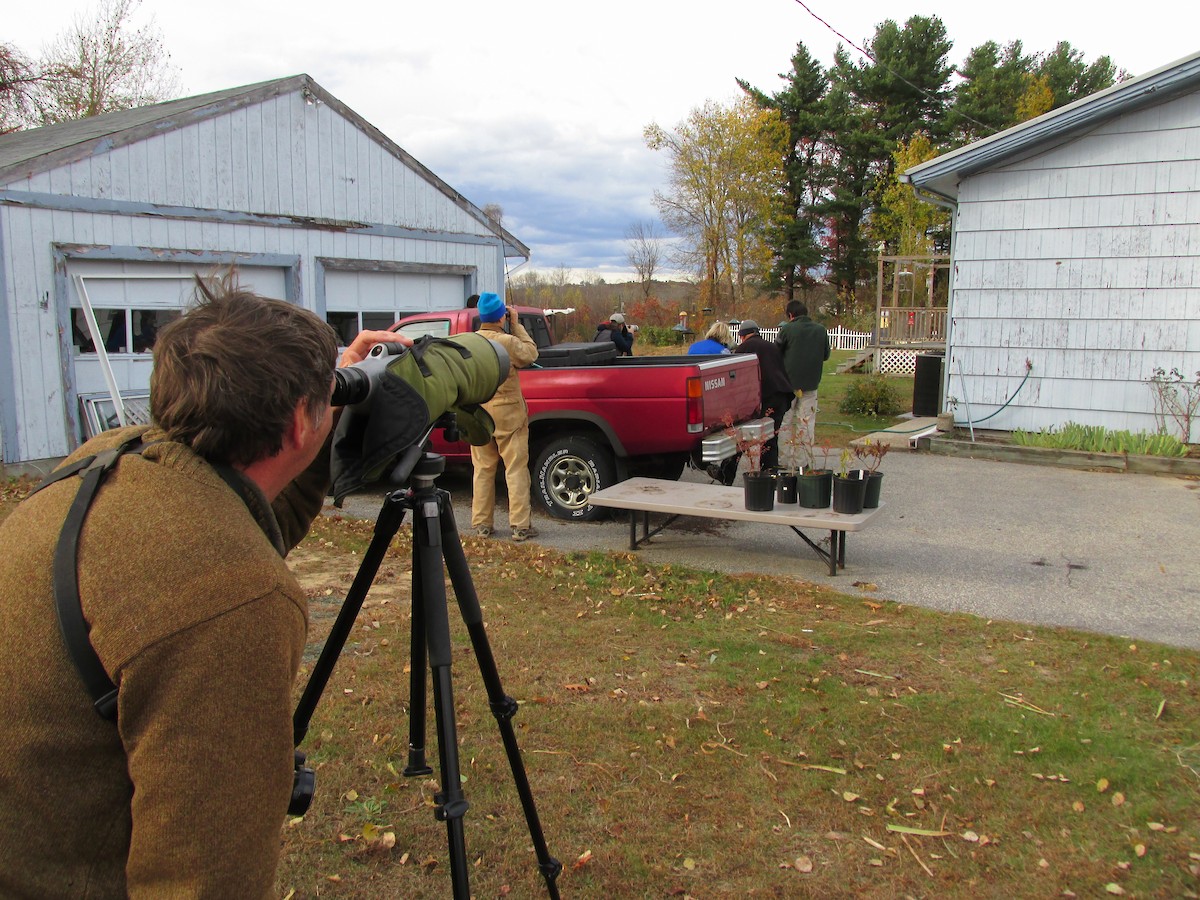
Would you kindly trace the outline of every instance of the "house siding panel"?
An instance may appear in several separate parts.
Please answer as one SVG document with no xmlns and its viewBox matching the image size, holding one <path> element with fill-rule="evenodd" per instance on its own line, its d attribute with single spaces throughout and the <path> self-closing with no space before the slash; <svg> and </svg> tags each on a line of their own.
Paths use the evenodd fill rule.
<svg viewBox="0 0 1200 900">
<path fill-rule="evenodd" d="M 1090 133 L 1009 166 L 967 177 L 960 186 L 955 239 L 955 274 L 949 394 L 966 393 L 976 419 L 998 410 L 1023 375 L 1026 356 L 1034 363 L 1030 379 L 1011 405 L 989 422 L 989 427 L 1039 429 L 1072 420 L 1118 428 L 1155 429 L 1152 396 L 1145 382 L 1156 365 L 1191 372 L 1200 368 L 1200 96 L 1194 93 L 1116 119 Z"/>
</svg>

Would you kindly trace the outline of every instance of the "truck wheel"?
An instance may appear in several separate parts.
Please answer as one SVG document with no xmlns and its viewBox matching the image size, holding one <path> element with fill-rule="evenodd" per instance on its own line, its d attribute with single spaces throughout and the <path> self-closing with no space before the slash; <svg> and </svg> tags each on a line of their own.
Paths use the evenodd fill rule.
<svg viewBox="0 0 1200 900">
<path fill-rule="evenodd" d="M 581 521 L 592 521 L 601 517 L 606 511 L 602 508 L 592 506 L 587 502 L 591 494 L 616 483 L 614 460 L 608 451 L 601 449 L 584 437 L 553 438 L 539 453 L 534 469 L 535 493 L 545 510 L 557 518 Z"/>
</svg>

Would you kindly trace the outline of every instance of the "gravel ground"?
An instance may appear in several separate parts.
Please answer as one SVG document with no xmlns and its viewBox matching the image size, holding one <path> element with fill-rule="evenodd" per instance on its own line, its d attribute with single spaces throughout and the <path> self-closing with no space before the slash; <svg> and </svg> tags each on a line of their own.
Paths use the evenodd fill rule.
<svg viewBox="0 0 1200 900">
<path fill-rule="evenodd" d="M 1174 477 L 1105 473 L 911 453 L 893 453 L 884 460 L 883 511 L 866 531 L 847 535 L 847 567 L 831 579 L 825 564 L 789 529 L 779 526 L 697 519 L 681 520 L 637 552 L 649 562 L 683 564 L 713 571 L 769 573 L 832 586 L 848 594 L 1023 623 L 1063 626 L 1200 650 L 1200 481 Z M 536 543 L 563 550 L 628 550 L 628 519 L 591 523 L 557 521 L 535 508 Z M 469 531 L 470 473 L 453 469 L 439 478 L 439 485 L 451 493 L 459 530 Z M 382 493 L 348 497 L 343 513 L 373 519 L 380 508 Z M 507 535 L 502 487 L 496 521 L 502 537 Z M 683 479 L 706 483 L 704 475 L 688 471 Z"/>
</svg>

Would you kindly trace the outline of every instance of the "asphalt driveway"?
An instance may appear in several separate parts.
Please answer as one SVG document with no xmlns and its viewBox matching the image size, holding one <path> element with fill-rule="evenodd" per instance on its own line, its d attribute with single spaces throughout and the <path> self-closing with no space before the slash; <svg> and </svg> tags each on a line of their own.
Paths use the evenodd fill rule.
<svg viewBox="0 0 1200 900">
<path fill-rule="evenodd" d="M 681 564 L 729 573 L 765 572 L 833 586 L 845 592 L 929 608 L 1025 623 L 1063 626 L 1200 650 L 1200 481 L 1164 476 L 1104 473 L 923 454 L 893 453 L 884 460 L 883 510 L 868 530 L 847 535 L 847 567 L 831 579 L 824 563 L 789 529 L 779 526 L 695 519 L 681 520 L 637 553 L 654 564 Z M 535 510 L 536 542 L 560 550 L 628 550 L 628 520 L 578 524 L 556 520 Z M 438 483 L 451 493 L 459 529 L 469 531 L 470 477 L 460 470 L 445 473 Z M 345 513 L 372 518 L 381 504 L 378 494 L 348 498 Z M 503 509 L 496 510 L 500 535 L 507 534 Z M 707 481 L 701 474 L 687 472 L 684 480 Z"/>
</svg>

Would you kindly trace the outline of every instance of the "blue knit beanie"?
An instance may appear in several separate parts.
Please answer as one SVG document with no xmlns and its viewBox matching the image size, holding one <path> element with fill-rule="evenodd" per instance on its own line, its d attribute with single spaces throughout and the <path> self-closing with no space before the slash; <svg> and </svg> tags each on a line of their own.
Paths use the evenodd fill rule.
<svg viewBox="0 0 1200 900">
<path fill-rule="evenodd" d="M 478 312 L 482 322 L 497 322 L 504 318 L 506 311 L 505 304 L 496 293 L 481 293 L 478 303 Z"/>
</svg>

